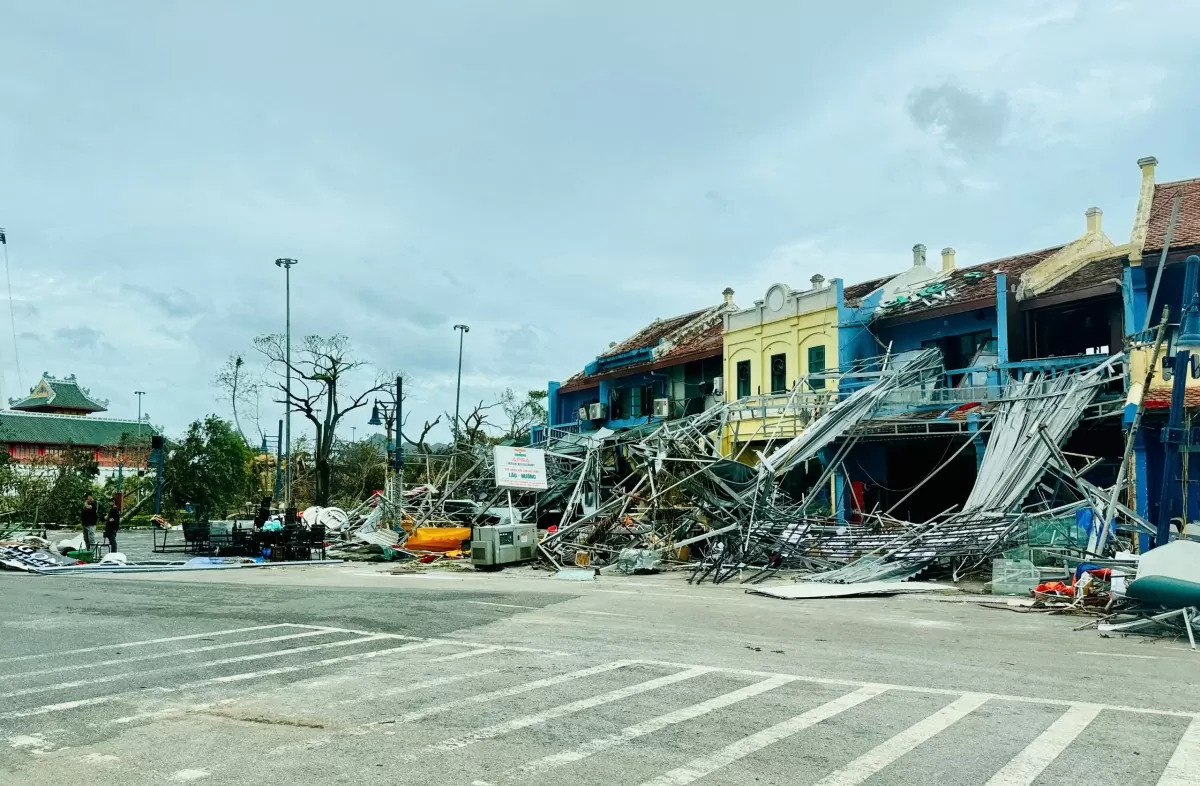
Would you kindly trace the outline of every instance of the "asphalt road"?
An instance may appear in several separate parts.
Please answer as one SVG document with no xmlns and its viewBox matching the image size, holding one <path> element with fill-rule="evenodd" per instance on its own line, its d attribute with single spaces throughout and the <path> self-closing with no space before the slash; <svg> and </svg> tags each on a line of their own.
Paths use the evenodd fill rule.
<svg viewBox="0 0 1200 786">
<path fill-rule="evenodd" d="M 1200 657 L 1176 642 L 1100 638 L 1094 631 L 1072 631 L 1080 619 L 1026 615 L 926 597 L 790 602 L 747 596 L 735 587 L 686 587 L 674 576 L 572 583 L 512 571 L 490 576 L 392 576 L 370 567 L 240 571 L 164 577 L 35 577 L 0 574 L 0 782 L 7 784 L 142 784 L 199 781 L 216 784 L 654 784 L 1062 784 L 1200 784 L 1200 686 L 1194 676 Z"/>
</svg>

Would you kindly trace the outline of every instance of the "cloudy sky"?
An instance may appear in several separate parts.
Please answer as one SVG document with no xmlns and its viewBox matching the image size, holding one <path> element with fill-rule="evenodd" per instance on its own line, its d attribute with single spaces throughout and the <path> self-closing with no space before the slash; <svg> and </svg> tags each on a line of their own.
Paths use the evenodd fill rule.
<svg viewBox="0 0 1200 786">
<path fill-rule="evenodd" d="M 295 332 L 349 335 L 362 358 L 409 373 L 416 420 L 453 407 L 457 322 L 468 322 L 463 399 L 477 400 L 567 377 L 607 345 L 652 319 L 717 303 L 726 285 L 747 306 L 775 280 L 801 287 L 814 272 L 852 282 L 905 267 L 913 243 L 957 247 L 960 265 L 1065 242 L 1083 232 L 1085 208 L 1100 205 L 1113 240 L 1127 240 L 1137 193 L 1139 156 L 1158 156 L 1160 181 L 1200 176 L 1198 131 L 1200 7 L 1190 0 L 824 2 L 654 2 L 529 0 L 423 3 L 384 0 L 3 2 L 0 35 L 0 226 L 7 227 L 21 373 L 18 379 L 6 312 L 0 320 L 3 396 L 16 396 L 45 371 L 76 374 L 120 416 L 133 416 L 139 388 L 155 421 L 175 433 L 197 416 L 223 409 L 211 380 L 224 358 L 283 325 L 283 279 L 272 260 L 292 256 Z"/>
</svg>

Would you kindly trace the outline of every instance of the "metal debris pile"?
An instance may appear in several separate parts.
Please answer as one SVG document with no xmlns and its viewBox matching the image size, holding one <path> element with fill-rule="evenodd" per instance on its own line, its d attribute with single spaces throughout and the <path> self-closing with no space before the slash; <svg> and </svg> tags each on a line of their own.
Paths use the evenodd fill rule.
<svg viewBox="0 0 1200 786">
<path fill-rule="evenodd" d="M 880 358 L 868 384 L 826 407 L 794 438 L 781 439 L 783 419 L 799 410 L 800 384 L 776 419 L 765 418 L 755 455 L 723 456 L 722 441 L 735 404 L 726 403 L 689 417 L 622 430 L 556 434 L 544 444 L 549 488 L 544 491 L 508 491 L 494 484 L 491 457 L 481 452 L 457 478 L 443 478 L 446 494 L 429 487 L 406 514 L 406 529 L 452 525 L 467 527 L 507 520 L 536 522 L 542 532 L 537 558 L 554 569 L 570 566 L 637 572 L 676 568 L 692 571 L 690 581 L 759 583 L 783 570 L 817 581 L 847 583 L 909 578 L 925 571 L 942 571 L 954 579 L 986 568 L 1007 550 L 1030 545 L 1031 533 L 1048 531 L 1086 510 L 1095 522 L 1108 521 L 1084 548 L 1073 538 L 1049 539 L 1066 556 L 1077 560 L 1111 553 L 1113 535 L 1128 537 L 1151 526 L 1116 501 L 1111 489 L 1100 488 L 1083 479 L 1091 464 L 1076 468 L 1060 447 L 1095 404 L 1098 391 L 1121 380 L 1125 355 L 1116 355 L 1093 368 L 1013 379 L 978 414 L 979 431 L 990 434 L 977 479 L 965 503 L 926 521 L 910 522 L 893 516 L 895 509 L 864 512 L 854 521 L 838 518 L 829 501 L 830 483 L 857 442 L 877 426 L 889 398 L 931 387 L 943 370 L 939 351 L 931 349 Z M 799 491 L 788 478 L 811 467 L 818 476 Z M 1043 493 L 1046 477 L 1056 483 L 1056 494 Z M 932 471 L 922 486 L 950 461 Z"/>
</svg>

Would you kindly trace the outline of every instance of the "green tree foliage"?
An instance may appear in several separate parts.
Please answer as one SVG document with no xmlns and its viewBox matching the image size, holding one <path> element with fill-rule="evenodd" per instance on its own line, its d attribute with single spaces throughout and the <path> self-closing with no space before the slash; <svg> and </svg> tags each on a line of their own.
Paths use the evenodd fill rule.
<svg viewBox="0 0 1200 786">
<path fill-rule="evenodd" d="M 501 409 L 508 423 L 505 435 L 502 439 L 519 441 L 528 437 L 532 428 L 539 425 L 546 425 L 548 416 L 546 401 L 548 394 L 546 390 L 528 390 L 524 396 L 520 396 L 508 387 L 500 397 Z"/>
<path fill-rule="evenodd" d="M 253 492 L 251 464 L 253 453 L 229 421 L 213 415 L 191 423 L 184 437 L 168 451 L 166 472 L 169 479 L 168 489 L 174 506 L 181 508 L 190 503 L 200 519 L 220 518 L 238 512 Z"/>
<path fill-rule="evenodd" d="M 347 508 L 352 508 L 358 505 L 373 491 L 385 489 L 386 456 L 378 445 L 368 440 L 354 442 L 340 441 L 335 445 L 332 457 L 331 499 L 333 504 Z"/>
<path fill-rule="evenodd" d="M 79 511 L 87 493 L 99 494 L 95 484 L 99 471 L 92 452 L 69 448 L 56 454 L 40 457 L 22 466 L 6 462 L 0 468 L 0 495 L 4 500 L 5 521 L 14 524 L 20 523 L 28 525 L 47 523 L 63 526 L 79 525 Z"/>
</svg>

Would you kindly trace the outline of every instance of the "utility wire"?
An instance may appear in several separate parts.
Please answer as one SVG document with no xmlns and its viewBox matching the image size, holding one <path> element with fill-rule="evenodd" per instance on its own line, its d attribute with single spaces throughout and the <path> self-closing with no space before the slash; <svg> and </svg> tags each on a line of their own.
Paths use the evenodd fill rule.
<svg viewBox="0 0 1200 786">
<path fill-rule="evenodd" d="M 22 389 L 22 376 L 19 358 L 19 350 L 17 344 L 17 335 L 13 302 L 9 256 L 5 230 L 0 226 L 0 243 L 4 248 L 5 269 L 10 315 L 14 354 L 14 362 L 16 369 L 18 392 Z"/>
</svg>

